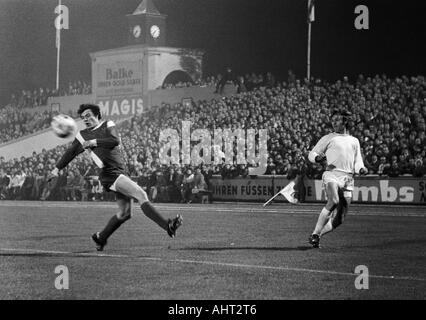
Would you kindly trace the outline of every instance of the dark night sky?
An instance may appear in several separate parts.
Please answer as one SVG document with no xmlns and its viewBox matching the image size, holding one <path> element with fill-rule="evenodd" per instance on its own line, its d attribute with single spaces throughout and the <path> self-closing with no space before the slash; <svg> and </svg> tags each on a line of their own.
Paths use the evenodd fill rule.
<svg viewBox="0 0 426 320">
<path fill-rule="evenodd" d="M 160 12 L 167 15 L 167 41 L 170 46 L 205 49 L 204 74 L 219 73 L 225 65 L 231 65 L 237 73 L 271 71 L 278 76 L 287 74 L 288 69 L 292 69 L 299 78 L 306 74 L 307 12 L 307 0 L 153 0 Z M 426 74 L 426 21 L 424 17 L 426 10 L 426 1 L 408 0 L 400 1 L 378 0 L 316 0 L 316 19 L 312 27 L 312 75 L 332 80 L 348 75 L 353 78 L 357 74 L 371 75 L 385 73 L 391 76 Z M 53 88 L 55 84 L 56 56 L 54 23 L 57 0 L 0 0 L 0 103 L 7 103 L 12 92 L 44 86 Z M 125 15 L 133 12 L 142 0 L 61 0 L 70 10 L 70 29 L 62 31 L 61 66 L 61 85 L 71 80 L 83 79 L 89 81 L 91 77 L 89 52 L 127 45 L 127 23 Z M 354 29 L 354 8 L 360 4 L 367 5 L 370 11 L 370 30 L 358 31 Z"/>
</svg>

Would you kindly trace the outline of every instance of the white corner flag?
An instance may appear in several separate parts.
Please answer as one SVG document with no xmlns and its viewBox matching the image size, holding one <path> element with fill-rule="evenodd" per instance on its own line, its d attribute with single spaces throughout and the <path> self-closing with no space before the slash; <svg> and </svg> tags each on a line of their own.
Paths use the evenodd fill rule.
<svg viewBox="0 0 426 320">
<path fill-rule="evenodd" d="M 308 23 L 314 22 L 315 20 L 315 9 L 314 0 L 308 0 Z"/>
<path fill-rule="evenodd" d="M 295 192 L 294 188 L 295 184 L 295 181 L 293 180 L 286 186 L 271 198 L 265 203 L 262 205 L 265 207 L 267 205 L 280 194 L 286 198 L 289 202 L 293 204 L 297 204 L 298 203 L 298 199 L 294 197 Z"/>
</svg>

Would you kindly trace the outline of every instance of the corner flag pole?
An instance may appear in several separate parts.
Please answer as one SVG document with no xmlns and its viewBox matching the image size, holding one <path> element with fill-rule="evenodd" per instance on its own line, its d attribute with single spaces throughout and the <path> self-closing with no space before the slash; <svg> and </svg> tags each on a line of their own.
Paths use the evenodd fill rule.
<svg viewBox="0 0 426 320">
<path fill-rule="evenodd" d="M 311 46 L 311 23 L 308 23 L 308 40 L 307 57 L 307 78 L 309 82 L 310 76 L 310 64 Z"/>
<path fill-rule="evenodd" d="M 59 77 L 60 59 L 60 45 L 61 47 L 60 38 L 60 29 L 61 29 L 60 25 L 55 25 L 56 29 L 56 44 L 57 52 L 56 71 L 56 90 L 59 90 Z M 59 0 L 59 9 L 61 6 L 61 0 Z"/>
<path fill-rule="evenodd" d="M 267 206 L 270 202 L 272 202 L 280 193 L 281 195 L 281 191 L 280 191 L 276 194 L 265 203 L 264 202 L 263 207 Z"/>
<path fill-rule="evenodd" d="M 311 56 L 311 32 L 312 22 L 315 21 L 314 6 L 314 0 L 308 0 L 308 20 L 307 18 L 308 24 L 308 36 L 307 55 L 307 79 L 309 82 L 311 75 L 311 64 L 310 60 Z"/>
</svg>

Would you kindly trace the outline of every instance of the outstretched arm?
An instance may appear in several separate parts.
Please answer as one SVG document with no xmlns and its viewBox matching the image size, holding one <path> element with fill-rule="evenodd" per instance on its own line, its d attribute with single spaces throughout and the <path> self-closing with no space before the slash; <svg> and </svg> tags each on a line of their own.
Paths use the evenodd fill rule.
<svg viewBox="0 0 426 320">
<path fill-rule="evenodd" d="M 75 139 L 72 144 L 65 152 L 62 156 L 61 158 L 56 165 L 56 169 L 61 170 L 67 166 L 76 156 L 84 151 L 84 150 L 80 143 L 77 139 Z"/>
<path fill-rule="evenodd" d="M 56 166 L 49 175 L 48 177 L 48 181 L 52 180 L 54 177 L 58 176 L 59 170 L 61 170 L 67 166 L 76 156 L 84 151 L 84 150 L 80 143 L 77 139 L 75 139 L 72 144 L 65 152 L 57 163 Z"/>
</svg>

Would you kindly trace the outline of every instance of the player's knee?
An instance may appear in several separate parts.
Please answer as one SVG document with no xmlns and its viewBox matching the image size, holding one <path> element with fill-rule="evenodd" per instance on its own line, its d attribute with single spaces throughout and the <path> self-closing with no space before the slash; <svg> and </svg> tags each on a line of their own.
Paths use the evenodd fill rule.
<svg viewBox="0 0 426 320">
<path fill-rule="evenodd" d="M 127 213 L 126 211 L 126 214 L 123 218 L 123 222 L 127 221 L 127 220 L 131 219 L 131 214 L 130 209 Z"/>
<path fill-rule="evenodd" d="M 117 218 L 121 221 L 124 222 L 130 219 L 131 217 L 131 212 L 130 205 L 129 207 L 123 210 L 117 214 Z"/>
<path fill-rule="evenodd" d="M 335 209 L 339 204 L 339 197 L 336 195 L 335 197 L 334 195 L 328 198 L 328 207 L 332 208 L 330 209 L 331 211 Z"/>
<path fill-rule="evenodd" d="M 120 216 L 122 217 L 118 218 L 124 223 L 126 221 L 130 219 L 131 219 L 131 215 L 130 211 L 125 214 Z"/>
<path fill-rule="evenodd" d="M 140 199 L 138 199 L 139 203 L 141 204 L 147 201 L 149 201 L 149 199 L 147 194 L 141 187 L 139 191 L 140 195 Z"/>
<path fill-rule="evenodd" d="M 140 186 L 135 184 L 132 193 L 132 198 L 136 199 L 139 203 L 140 204 L 147 201 L 148 197 L 146 193 Z"/>
</svg>

